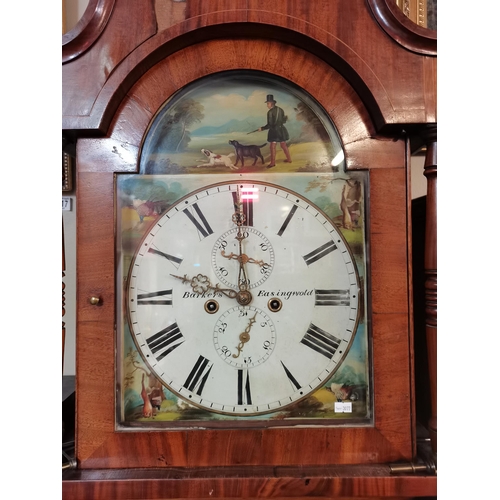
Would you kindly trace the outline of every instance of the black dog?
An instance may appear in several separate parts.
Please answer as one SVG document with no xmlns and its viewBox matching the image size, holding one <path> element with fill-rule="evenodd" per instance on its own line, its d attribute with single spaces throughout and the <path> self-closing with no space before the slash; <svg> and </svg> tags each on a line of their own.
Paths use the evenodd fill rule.
<svg viewBox="0 0 500 500">
<path fill-rule="evenodd" d="M 235 167 L 238 163 L 238 161 L 241 161 L 241 166 L 244 166 L 244 157 L 250 157 L 255 159 L 253 165 L 255 165 L 259 157 L 261 160 L 262 164 L 264 164 L 264 159 L 261 153 L 260 149 L 268 143 L 265 143 L 259 146 L 255 145 L 241 145 L 238 141 L 234 140 L 229 140 L 229 144 L 235 147 L 236 156 Z"/>
</svg>

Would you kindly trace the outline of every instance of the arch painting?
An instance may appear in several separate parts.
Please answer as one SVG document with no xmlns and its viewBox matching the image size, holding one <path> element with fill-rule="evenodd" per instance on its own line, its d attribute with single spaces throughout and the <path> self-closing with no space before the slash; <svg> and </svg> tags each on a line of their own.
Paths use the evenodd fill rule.
<svg viewBox="0 0 500 500">
<path fill-rule="evenodd" d="M 295 172 L 327 172 L 343 170 L 344 156 L 340 137 L 324 111 L 306 92 L 277 77 L 254 71 L 230 71 L 207 77 L 193 83 L 180 91 L 164 104 L 153 121 L 141 150 L 140 172 L 146 174 L 227 173 L 264 172 L 272 168 L 272 173 Z"/>
</svg>

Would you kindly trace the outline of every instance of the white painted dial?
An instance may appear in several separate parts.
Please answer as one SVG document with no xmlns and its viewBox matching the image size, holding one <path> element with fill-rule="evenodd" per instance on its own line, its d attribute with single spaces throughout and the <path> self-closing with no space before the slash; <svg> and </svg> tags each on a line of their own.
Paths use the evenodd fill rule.
<svg viewBox="0 0 500 500">
<path fill-rule="evenodd" d="M 130 267 L 126 300 L 130 329 L 138 350 L 149 367 L 170 390 L 190 403 L 214 412 L 236 415 L 255 415 L 280 410 L 306 397 L 328 381 L 340 365 L 349 350 L 358 323 L 360 286 L 354 259 L 342 235 L 330 219 L 307 198 L 280 186 L 247 180 L 218 183 L 193 192 L 170 207 L 149 230 L 138 248 Z M 234 264 L 227 277 L 219 272 L 220 262 Z M 242 187 L 253 192 L 252 198 L 242 200 L 239 194 Z M 220 252 L 222 242 L 227 242 L 225 255 L 236 254 L 238 259 L 224 257 Z M 260 274 L 261 265 L 249 259 L 269 264 L 268 272 Z"/>
</svg>

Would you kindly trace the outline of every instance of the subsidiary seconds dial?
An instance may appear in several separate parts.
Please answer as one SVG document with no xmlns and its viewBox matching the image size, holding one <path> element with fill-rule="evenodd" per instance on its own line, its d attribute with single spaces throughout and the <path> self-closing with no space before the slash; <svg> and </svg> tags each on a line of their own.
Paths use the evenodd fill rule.
<svg viewBox="0 0 500 500">
<path fill-rule="evenodd" d="M 222 314 L 215 325 L 214 334 L 214 345 L 219 356 L 229 365 L 238 368 L 258 366 L 267 360 L 272 353 L 276 343 L 276 332 L 272 320 L 265 312 L 253 306 L 245 307 L 238 306 L 231 308 Z"/>
</svg>

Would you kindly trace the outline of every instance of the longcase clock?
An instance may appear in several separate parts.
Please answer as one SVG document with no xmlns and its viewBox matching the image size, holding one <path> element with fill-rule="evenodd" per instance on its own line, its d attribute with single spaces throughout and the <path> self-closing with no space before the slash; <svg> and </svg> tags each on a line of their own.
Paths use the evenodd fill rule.
<svg viewBox="0 0 500 500">
<path fill-rule="evenodd" d="M 329 496 L 335 487 L 346 498 L 355 493 L 339 486 L 330 470 L 371 470 L 347 481 L 367 497 L 433 495 L 435 482 L 388 478 L 382 464 L 414 460 L 417 453 L 415 426 L 409 191 L 410 138 L 399 125 L 406 106 L 398 75 L 380 75 L 380 61 L 361 54 L 361 30 L 395 59 L 400 58 L 408 76 L 423 55 L 400 48 L 373 20 L 368 4 L 357 2 L 343 10 L 343 22 L 356 19 L 360 30 L 347 37 L 335 13 L 342 9 L 339 1 L 322 12 L 319 5 L 277 6 L 273 14 L 259 4 L 221 10 L 218 2 L 169 2 L 170 18 L 153 1 L 134 7 L 138 30 L 127 38 L 128 49 L 115 44 L 109 34 L 120 32 L 129 2 L 115 2 L 105 31 L 68 66 L 68 76 L 79 63 L 93 63 L 93 58 L 111 45 L 114 68 L 106 77 L 95 75 L 101 90 L 87 88 L 91 108 L 81 95 L 67 101 L 68 134 L 77 136 L 78 291 L 76 448 L 79 471 L 97 488 L 96 470 L 108 471 L 113 496 L 121 497 L 123 471 L 127 471 L 132 498 L 209 497 L 208 486 L 217 485 L 216 496 L 287 496 L 291 494 Z M 65 490 L 80 499 L 86 490 L 67 480 Z M 386 486 L 381 491 L 371 475 L 383 475 Z"/>
</svg>

